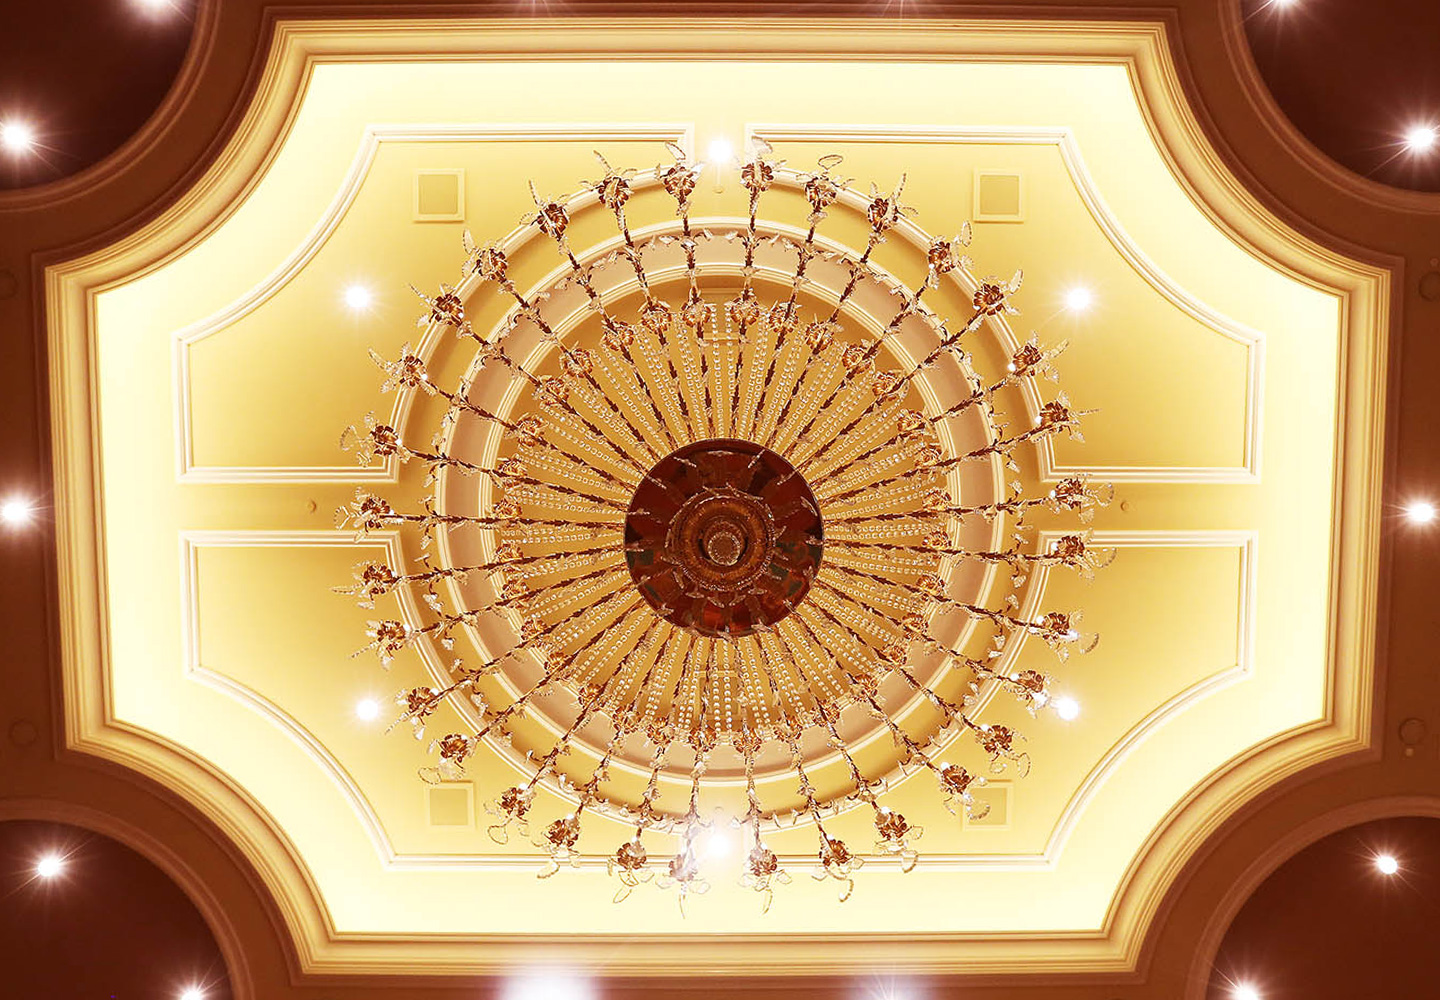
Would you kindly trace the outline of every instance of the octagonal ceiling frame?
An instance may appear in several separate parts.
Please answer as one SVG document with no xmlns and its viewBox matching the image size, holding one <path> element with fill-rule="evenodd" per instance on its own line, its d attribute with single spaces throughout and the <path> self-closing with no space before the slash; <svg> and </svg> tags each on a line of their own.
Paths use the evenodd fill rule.
<svg viewBox="0 0 1440 1000">
<path fill-rule="evenodd" d="M 1157 146 L 1179 182 L 1218 228 L 1285 273 L 1341 298 L 1343 327 L 1331 566 L 1328 703 L 1324 722 L 1287 733 L 1236 760 L 1173 809 L 1132 863 L 1099 931 L 1069 935 L 874 935 L 845 953 L 851 963 L 901 961 L 916 972 L 1128 972 L 1137 968 L 1147 929 L 1185 864 L 1226 818 L 1289 775 L 1347 754 L 1374 752 L 1373 689 L 1391 271 L 1343 257 L 1296 231 L 1264 207 L 1223 164 L 1190 108 L 1161 23 L 964 21 L 863 22 L 812 20 L 754 22 L 736 19 L 689 19 L 681 32 L 663 20 L 575 19 L 558 28 L 550 21 L 396 21 L 279 22 L 255 98 L 234 136 L 200 180 L 153 223 L 109 247 L 45 270 L 57 527 L 65 746 L 122 764 L 181 791 L 231 839 L 260 874 L 282 914 L 303 972 L 396 972 L 420 965 L 446 973 L 497 971 L 494 961 L 476 957 L 473 940 L 395 940 L 340 934 L 287 835 L 240 787 L 184 749 L 117 721 L 109 703 L 103 526 L 99 510 L 93 303 L 97 292 L 171 259 L 238 208 L 283 143 L 312 67 L 320 62 L 442 58 L 498 60 L 544 57 L 671 59 L 929 59 L 1112 63 L 1126 66 Z M 676 967 L 717 967 L 719 953 L 743 954 L 747 969 L 802 974 L 834 971 L 834 952 L 807 958 L 766 936 L 692 935 L 681 941 L 652 941 L 644 956 L 610 965 L 614 973 L 658 974 Z M 510 941 L 512 961 L 546 956 L 559 944 L 572 960 L 608 957 L 609 944 L 561 934 L 544 943 Z"/>
</svg>

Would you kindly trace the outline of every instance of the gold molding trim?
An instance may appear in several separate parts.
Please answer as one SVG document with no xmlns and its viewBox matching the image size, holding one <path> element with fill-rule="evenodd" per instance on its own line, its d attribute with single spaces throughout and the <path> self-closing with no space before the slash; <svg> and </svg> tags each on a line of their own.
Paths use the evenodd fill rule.
<svg viewBox="0 0 1440 1000">
<path fill-rule="evenodd" d="M 898 962 L 917 972 L 940 974 L 1131 973 L 1137 968 L 1153 916 L 1204 842 L 1240 807 L 1306 767 L 1372 747 L 1380 504 L 1392 272 L 1350 259 L 1315 243 L 1269 212 L 1222 163 L 1189 107 L 1162 23 L 1001 21 L 886 21 L 690 19 L 682 27 L 659 19 L 576 19 L 558 25 L 544 20 L 279 22 L 254 100 L 234 136 L 201 180 L 152 224 L 102 250 L 46 269 L 65 748 L 117 762 L 179 789 L 214 821 L 263 879 L 293 940 L 300 973 L 324 973 L 491 972 L 557 957 L 617 974 L 662 976 L 681 966 L 731 974 L 824 975 Z M 943 59 L 1105 62 L 1127 66 L 1158 147 L 1203 210 L 1236 240 L 1300 279 L 1341 296 L 1343 308 L 1334 530 L 1330 564 L 1329 705 L 1323 722 L 1275 738 L 1224 767 L 1171 811 L 1141 852 L 1117 893 L 1103 929 L 1063 934 L 998 934 L 960 938 L 951 934 L 795 935 L 688 935 L 682 938 L 626 938 L 636 946 L 617 954 L 612 938 L 567 935 L 518 941 L 477 938 L 388 939 L 338 932 L 285 834 L 268 823 L 262 809 L 184 748 L 116 722 L 109 705 L 104 519 L 97 503 L 99 453 L 94 374 L 94 295 L 175 255 L 231 213 L 284 139 L 311 68 L 319 62 L 421 59 L 532 59 L 567 58 L 835 60 Z"/>
</svg>

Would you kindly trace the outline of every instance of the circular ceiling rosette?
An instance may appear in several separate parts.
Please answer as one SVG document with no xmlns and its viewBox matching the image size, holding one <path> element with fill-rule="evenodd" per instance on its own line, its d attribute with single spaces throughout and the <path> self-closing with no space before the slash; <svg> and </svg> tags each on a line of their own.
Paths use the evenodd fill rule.
<svg viewBox="0 0 1440 1000">
<path fill-rule="evenodd" d="M 370 645 L 384 661 L 415 647 L 432 663 L 432 683 L 400 693 L 401 719 L 420 737 L 442 703 L 454 704 L 469 725 L 432 739 L 430 781 L 458 778 L 482 751 L 507 756 L 527 776 L 490 805 L 495 840 L 520 830 L 549 856 L 543 875 L 580 856 L 583 822 L 593 814 L 624 822 L 633 834 L 604 848 L 624 894 L 653 876 L 687 894 L 705 889 L 696 842 L 716 822 L 745 828 L 741 882 L 766 894 L 789 875 L 765 839 L 774 822 L 814 825 L 814 875 L 846 884 L 866 854 L 826 828 L 838 812 L 862 807 L 873 817 L 873 854 L 913 866 L 920 828 L 882 801 L 898 781 L 928 777 L 951 812 L 975 811 L 986 771 L 1029 769 L 1019 731 L 981 718 L 991 697 L 1008 693 L 1034 713 L 1049 702 L 1049 675 L 1014 665 L 1021 643 L 1043 642 L 1059 657 L 1094 646 L 1074 611 L 1040 608 L 1034 569 L 1064 567 L 1088 575 L 1110 558 L 1081 529 L 1110 493 L 1078 476 L 1041 483 L 1036 452 L 1058 433 L 1078 438 L 1080 413 L 1062 393 L 1042 393 L 1061 347 L 1014 339 L 1006 323 L 1020 279 L 973 279 L 968 224 L 953 238 L 929 238 L 910 219 L 901 190 L 858 192 L 836 175 L 838 157 L 825 157 L 813 172 L 788 171 L 763 150 L 738 170 L 747 211 L 734 217 L 691 217 L 701 167 L 673 148 L 674 162 L 639 175 L 610 168 L 567 202 L 535 197 L 536 211 L 505 242 L 476 246 L 467 233 L 462 280 L 427 297 L 421 345 L 378 363 L 402 398 L 393 427 L 371 418 L 345 435 L 363 461 L 397 460 L 401 480 L 385 498 L 361 490 L 339 518 L 358 532 L 398 531 L 407 539 L 408 565 L 362 564 L 348 589 L 366 608 L 403 590 L 420 595 L 412 616 L 370 622 Z M 971 771 L 945 750 L 969 739 L 990 764 Z M 558 816 L 538 816 L 541 786 L 569 805 Z M 1071 527 L 1037 535 L 1030 523 L 1038 514 Z"/>
</svg>

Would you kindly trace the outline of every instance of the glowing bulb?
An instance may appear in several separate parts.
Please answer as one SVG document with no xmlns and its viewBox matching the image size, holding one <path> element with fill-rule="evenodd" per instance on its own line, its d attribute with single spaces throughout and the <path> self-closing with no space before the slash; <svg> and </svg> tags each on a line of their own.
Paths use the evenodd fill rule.
<svg viewBox="0 0 1440 1000">
<path fill-rule="evenodd" d="M 1405 136 L 1405 143 L 1408 150 L 1415 153 L 1426 152 L 1432 149 L 1440 138 L 1440 130 L 1433 126 L 1415 126 L 1408 130 Z"/>
<path fill-rule="evenodd" d="M 1431 503 L 1424 501 L 1415 501 L 1406 505 L 1405 514 L 1411 522 L 1419 524 L 1431 523 L 1436 517 L 1437 513 L 1435 506 Z"/>
<path fill-rule="evenodd" d="M 1065 696 L 1056 699 L 1054 703 L 1057 714 L 1063 721 L 1072 721 L 1080 715 L 1080 704 L 1072 697 Z"/>
<path fill-rule="evenodd" d="M 1387 876 L 1395 875 L 1399 869 L 1399 864 L 1396 858 L 1388 854 L 1383 854 L 1376 857 L 1374 862 L 1376 867 L 1379 872 Z"/>
<path fill-rule="evenodd" d="M 47 879 L 53 878 L 60 874 L 64 867 L 63 859 L 54 854 L 42 857 L 35 865 L 35 872 L 37 876 Z"/>
<path fill-rule="evenodd" d="M 181 995 L 180 1000 L 204 1000 L 204 992 L 199 987 L 193 986 L 186 989 Z"/>
<path fill-rule="evenodd" d="M 721 137 L 713 140 L 708 147 L 708 158 L 710 162 L 718 164 L 728 163 L 732 160 L 734 153 L 732 145 L 727 139 Z"/>
<path fill-rule="evenodd" d="M 362 720 L 369 721 L 376 719 L 380 713 L 380 705 L 375 699 L 367 698 L 357 702 L 355 710 L 356 716 Z"/>
<path fill-rule="evenodd" d="M 30 151 L 34 147 L 35 138 L 33 130 L 29 125 L 19 122 L 0 123 L 0 146 L 13 153 L 22 153 Z"/>
<path fill-rule="evenodd" d="M 562 971 L 536 971 L 519 975 L 506 981 L 500 992 L 501 1000 L 595 1000 L 595 991 L 590 981 L 573 973 Z"/>
<path fill-rule="evenodd" d="M 723 858 L 729 854 L 732 846 L 730 837 L 722 830 L 714 829 L 707 834 L 703 846 L 703 854 L 710 859 Z"/>
<path fill-rule="evenodd" d="M 1066 308 L 1075 312 L 1086 311 L 1093 303 L 1093 295 L 1090 289 L 1083 286 L 1076 286 L 1067 291 L 1065 297 Z"/>
<path fill-rule="evenodd" d="M 31 507 L 26 501 L 19 499 L 10 499 L 0 505 L 0 519 L 11 526 L 18 526 L 27 523 L 31 517 Z"/>
<path fill-rule="evenodd" d="M 344 293 L 344 300 L 347 306 L 353 310 L 365 310 L 373 303 L 373 295 L 367 287 L 357 284 L 348 286 Z"/>
<path fill-rule="evenodd" d="M 1261 995 L 1257 989 L 1251 985 L 1242 983 L 1235 986 L 1232 990 L 1232 994 L 1233 1000 L 1261 1000 Z"/>
</svg>

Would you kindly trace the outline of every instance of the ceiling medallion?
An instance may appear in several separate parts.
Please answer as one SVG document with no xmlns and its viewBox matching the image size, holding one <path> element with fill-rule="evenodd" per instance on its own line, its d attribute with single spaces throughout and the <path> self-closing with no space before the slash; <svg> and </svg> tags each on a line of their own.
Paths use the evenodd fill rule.
<svg viewBox="0 0 1440 1000">
<path fill-rule="evenodd" d="M 1079 416 L 1062 393 L 1044 402 L 1037 388 L 1061 348 L 1010 340 L 1002 322 L 1021 279 L 972 281 L 968 224 L 952 240 L 923 237 L 896 191 L 861 194 L 833 175 L 840 159 L 828 156 L 809 174 L 784 169 L 764 148 L 738 171 L 749 209 L 743 217 L 691 218 L 701 167 L 672 147 L 675 162 L 642 175 L 611 169 L 567 202 L 545 200 L 505 244 L 467 245 L 462 282 L 426 299 L 426 347 L 378 362 L 405 402 L 398 429 L 371 419 L 344 435 L 364 465 L 378 457 L 403 463 L 392 499 L 360 491 L 339 518 L 358 534 L 400 531 L 424 552 L 412 566 L 364 563 L 347 589 L 364 607 L 417 593 L 410 614 L 370 622 L 369 645 L 386 664 L 407 648 L 427 656 L 434 682 L 400 693 L 401 718 L 419 739 L 442 706 L 469 723 L 432 741 L 427 780 L 456 780 L 484 745 L 529 774 L 490 805 L 496 841 L 517 830 L 549 855 L 542 876 L 605 854 L 621 898 L 649 879 L 685 894 L 705 891 L 700 838 L 738 826 L 744 841 L 739 880 L 766 898 L 790 875 L 769 842 L 783 825 L 814 827 L 813 876 L 838 880 L 847 899 L 864 855 L 840 837 L 868 815 L 877 859 L 911 869 L 921 829 L 880 799 L 901 781 L 927 771 L 947 809 L 979 818 L 984 771 L 1029 770 L 1019 731 L 979 717 L 995 693 L 1008 692 L 1033 714 L 1049 703 L 1049 674 L 1017 663 L 1026 640 L 1037 640 L 1061 658 L 1094 645 L 1073 611 L 1040 610 L 1036 568 L 1068 567 L 1088 576 L 1112 556 L 1063 522 L 1088 522 L 1111 493 L 1079 476 L 1035 487 L 1035 445 L 1061 432 L 1078 439 Z M 582 847 L 582 823 L 625 823 L 622 842 Z M 925 275 L 908 289 L 875 261 L 893 235 L 886 258 Z M 570 804 L 559 816 L 533 815 L 542 783 Z M 535 236 L 557 247 L 563 266 L 543 278 Z M 817 232 L 824 219 L 864 244 L 856 248 Z M 1027 411 L 1019 430 L 1001 421 L 1001 407 Z M 967 752 L 988 763 L 973 771 L 956 760 Z"/>
</svg>

